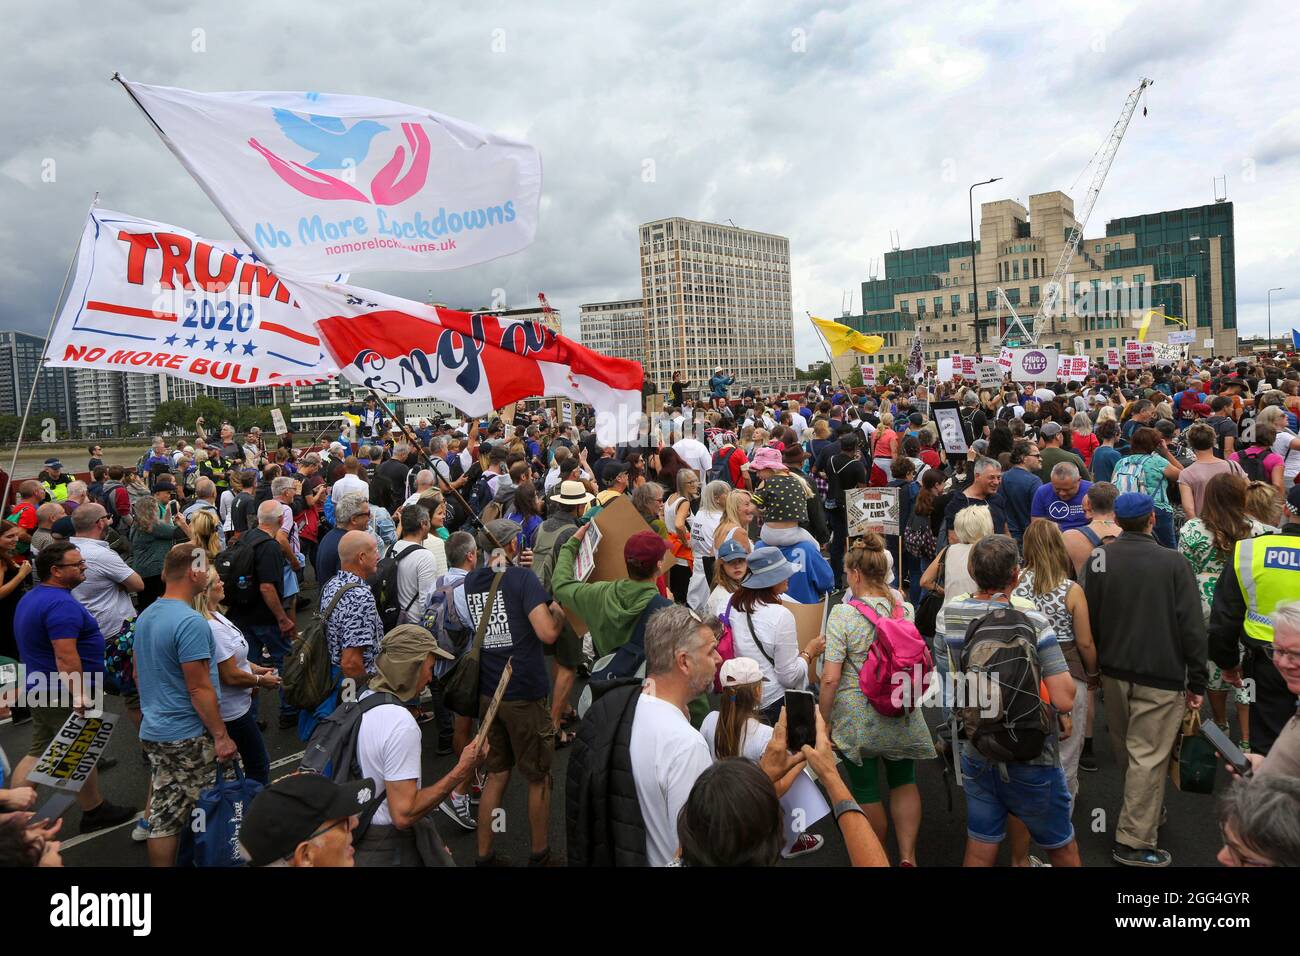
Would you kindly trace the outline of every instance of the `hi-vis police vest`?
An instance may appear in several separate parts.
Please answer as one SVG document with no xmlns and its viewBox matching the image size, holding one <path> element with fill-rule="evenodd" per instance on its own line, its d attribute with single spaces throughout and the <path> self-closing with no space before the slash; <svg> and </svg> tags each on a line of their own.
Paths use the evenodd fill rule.
<svg viewBox="0 0 1300 956">
<path fill-rule="evenodd" d="M 1300 594 L 1300 536 L 1272 534 L 1243 540 L 1237 543 L 1234 555 L 1234 570 L 1247 606 L 1243 629 L 1246 636 L 1259 641 L 1272 643 L 1274 639 L 1273 612 L 1277 605 Z"/>
</svg>

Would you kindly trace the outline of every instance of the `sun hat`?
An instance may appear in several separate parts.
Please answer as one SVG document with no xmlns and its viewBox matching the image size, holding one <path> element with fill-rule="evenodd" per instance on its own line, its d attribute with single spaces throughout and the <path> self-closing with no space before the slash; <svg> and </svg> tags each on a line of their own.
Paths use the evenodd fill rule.
<svg viewBox="0 0 1300 956">
<path fill-rule="evenodd" d="M 764 447 L 757 450 L 750 462 L 751 468 L 756 471 L 766 469 L 778 471 L 784 471 L 789 470 L 783 460 L 782 450 L 774 447 Z"/>
<path fill-rule="evenodd" d="M 742 587 L 752 590 L 764 590 L 789 579 L 795 572 L 794 566 L 789 562 L 778 548 L 769 546 L 757 547 L 748 557 L 749 570 L 742 582 Z"/>
<path fill-rule="evenodd" d="M 567 480 L 560 483 L 558 493 L 550 495 L 548 500 L 558 504 L 571 506 L 589 504 L 595 497 L 586 490 L 586 486 L 580 481 Z"/>
</svg>

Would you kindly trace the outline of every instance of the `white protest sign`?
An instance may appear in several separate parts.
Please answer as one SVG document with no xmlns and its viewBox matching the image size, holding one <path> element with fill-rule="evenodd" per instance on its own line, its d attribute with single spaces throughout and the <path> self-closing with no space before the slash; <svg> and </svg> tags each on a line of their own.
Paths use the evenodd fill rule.
<svg viewBox="0 0 1300 956">
<path fill-rule="evenodd" d="M 998 361 L 984 361 L 977 364 L 975 368 L 975 377 L 979 388 L 996 388 L 1002 381 L 1004 374 L 1004 367 Z"/>
<path fill-rule="evenodd" d="M 79 791 L 107 747 L 118 718 L 114 713 L 102 712 L 98 717 L 82 716 L 73 711 L 42 754 L 35 768 L 27 778 L 29 783 L 43 784 L 67 790 Z"/>
<path fill-rule="evenodd" d="M 1130 367 L 1149 365 L 1155 363 L 1155 355 L 1154 342 L 1140 342 L 1134 339 L 1125 342 L 1125 364 Z"/>
<path fill-rule="evenodd" d="M 1118 369 L 1121 365 L 1121 351 L 1117 348 L 1108 348 L 1106 351 L 1106 366 L 1112 369 Z"/>
<path fill-rule="evenodd" d="M 1212 338 L 1206 338 L 1203 342 L 1203 348 L 1212 349 L 1214 348 L 1215 340 Z"/>
<path fill-rule="evenodd" d="M 899 489 L 895 487 L 854 488 L 846 491 L 847 523 L 849 536 L 860 536 L 869 531 L 894 535 L 899 534 Z"/>
<path fill-rule="evenodd" d="M 937 361 L 937 378 L 941 381 L 948 381 L 954 377 L 954 362 L 960 359 L 958 356 L 939 358 Z"/>
<path fill-rule="evenodd" d="M 977 362 L 973 356 L 963 355 L 954 359 L 954 374 L 960 374 L 962 378 L 969 380 L 974 381 L 976 377 L 975 367 Z"/>
<path fill-rule="evenodd" d="M 869 365 L 861 365 L 861 375 L 864 386 L 872 387 L 876 385 L 877 381 L 877 371 L 875 366 Z"/>
<path fill-rule="evenodd" d="M 1010 371 L 1012 367 L 1012 349 L 1005 347 L 1000 348 L 997 361 L 1005 370 Z"/>
<path fill-rule="evenodd" d="M 1059 351 L 1054 348 L 1011 349 L 1011 374 L 1014 382 L 1035 382 L 1055 380 Z"/>
<path fill-rule="evenodd" d="M 1057 363 L 1057 379 L 1063 382 L 1082 381 L 1088 376 L 1089 361 L 1087 355 L 1059 355 Z"/>
<path fill-rule="evenodd" d="M 1195 331 L 1187 330 L 1189 331 L 1177 331 L 1169 333 L 1167 341 L 1171 344 L 1192 344 L 1196 339 L 1196 335 Z"/>
<path fill-rule="evenodd" d="M 273 408 L 271 414 L 275 434 L 282 436 L 288 433 L 289 429 L 284 417 L 283 412 L 278 408 Z"/>
</svg>

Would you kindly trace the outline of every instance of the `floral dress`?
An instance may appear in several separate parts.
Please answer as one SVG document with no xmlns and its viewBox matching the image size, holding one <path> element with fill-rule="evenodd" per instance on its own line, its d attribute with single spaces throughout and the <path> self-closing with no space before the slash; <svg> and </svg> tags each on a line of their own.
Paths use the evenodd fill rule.
<svg viewBox="0 0 1300 956">
<path fill-rule="evenodd" d="M 860 765 L 864 758 L 881 757 L 892 760 L 929 759 L 937 755 L 920 705 L 903 715 L 891 718 L 880 714 L 863 695 L 859 687 L 859 669 L 865 660 L 875 635 L 874 627 L 861 612 L 847 604 L 836 604 L 830 612 L 826 635 L 825 659 L 827 663 L 844 662 L 831 713 L 831 735 L 833 744 L 848 760 Z M 875 596 L 863 599 L 878 615 L 887 616 L 891 613 L 891 601 Z M 904 617 L 910 622 L 915 617 L 912 606 L 904 602 Z"/>
<path fill-rule="evenodd" d="M 1195 574 L 1200 595 L 1203 617 L 1208 625 L 1217 583 L 1226 563 L 1214 546 L 1213 534 L 1199 517 L 1190 520 L 1182 527 L 1177 549 L 1187 558 Z M 1235 703 L 1250 704 L 1248 692 L 1243 687 L 1235 687 L 1223 681 L 1221 670 L 1213 660 L 1206 658 L 1209 672 L 1208 688 L 1217 691 L 1232 690 Z M 1251 518 L 1251 537 L 1277 533 L 1276 529 Z"/>
</svg>

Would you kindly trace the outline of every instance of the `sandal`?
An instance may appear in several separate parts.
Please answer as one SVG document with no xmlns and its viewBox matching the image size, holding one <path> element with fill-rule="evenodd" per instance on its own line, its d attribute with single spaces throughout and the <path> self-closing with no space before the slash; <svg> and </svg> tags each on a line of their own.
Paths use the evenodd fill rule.
<svg viewBox="0 0 1300 956">
<path fill-rule="evenodd" d="M 556 730 L 554 749 L 558 750 L 562 749 L 570 745 L 576 737 L 576 733 L 572 731 L 563 729 Z"/>
</svg>

